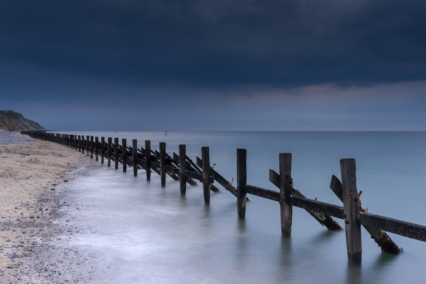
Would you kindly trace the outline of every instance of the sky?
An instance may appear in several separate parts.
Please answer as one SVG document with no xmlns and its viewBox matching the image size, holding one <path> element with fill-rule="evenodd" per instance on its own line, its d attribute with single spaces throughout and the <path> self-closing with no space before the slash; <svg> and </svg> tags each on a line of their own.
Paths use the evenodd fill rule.
<svg viewBox="0 0 426 284">
<path fill-rule="evenodd" d="M 426 130 L 426 2 L 422 0 L 187 0 L 42 0 L 2 0 L 0 4 L 0 109 L 12 109 L 52 130 L 304 130 Z"/>
</svg>

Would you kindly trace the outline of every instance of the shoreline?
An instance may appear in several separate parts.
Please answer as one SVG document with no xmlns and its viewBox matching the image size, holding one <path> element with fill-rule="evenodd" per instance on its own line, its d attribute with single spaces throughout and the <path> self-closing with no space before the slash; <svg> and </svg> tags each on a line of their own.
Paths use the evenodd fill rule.
<svg viewBox="0 0 426 284">
<path fill-rule="evenodd" d="M 50 249 L 57 236 L 72 232 L 55 221 L 63 214 L 58 210 L 67 203 L 62 201 L 66 191 L 57 189 L 66 187 L 67 182 L 72 179 L 75 171 L 87 163 L 86 156 L 62 145 L 50 142 L 31 139 L 27 136 L 18 133 L 2 131 L 0 143 L 0 277 L 3 283 L 19 283 L 25 279 L 25 282 L 34 283 L 58 282 L 50 278 L 55 276 L 52 269 L 46 267 L 48 260 L 61 258 L 61 253 Z M 56 274 L 60 275 L 66 271 L 55 269 Z M 70 256 L 64 252 L 62 260 Z M 78 258 L 78 251 L 71 258 Z M 74 276 L 69 281 L 79 277 Z M 66 281 L 62 276 L 61 282 Z"/>
</svg>

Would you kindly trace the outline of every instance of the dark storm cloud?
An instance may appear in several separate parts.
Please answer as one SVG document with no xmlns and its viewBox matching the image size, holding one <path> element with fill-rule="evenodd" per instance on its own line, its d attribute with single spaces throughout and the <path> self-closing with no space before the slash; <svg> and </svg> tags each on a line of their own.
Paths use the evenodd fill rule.
<svg viewBox="0 0 426 284">
<path fill-rule="evenodd" d="M 168 85 L 197 86 L 219 88 L 243 85 L 271 85 L 279 87 L 294 87 L 312 84 L 333 83 L 343 85 L 421 80 L 426 78 L 426 5 L 424 1 L 408 0 L 364 1 L 334 0 L 330 1 L 298 0 L 226 0 L 204 1 L 200 0 L 106 1 L 65 1 L 49 0 L 39 1 L 5 0 L 0 3 L 0 67 L 3 75 L 2 84 L 4 88 L 8 80 L 26 80 L 31 77 L 31 70 L 57 76 L 86 78 L 126 85 L 145 86 Z M 9 68 L 14 69 L 25 78 L 6 74 Z"/>
</svg>

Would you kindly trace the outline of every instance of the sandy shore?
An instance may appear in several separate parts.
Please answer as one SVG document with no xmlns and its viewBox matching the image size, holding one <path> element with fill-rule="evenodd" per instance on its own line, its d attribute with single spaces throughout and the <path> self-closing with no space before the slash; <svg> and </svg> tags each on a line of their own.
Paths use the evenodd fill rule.
<svg viewBox="0 0 426 284">
<path fill-rule="evenodd" d="M 27 280 L 37 278 L 34 274 L 38 273 L 38 279 L 43 279 L 41 271 L 35 271 L 35 268 L 45 266 L 34 264 L 37 260 L 36 252 L 41 251 L 54 236 L 62 233 L 61 229 L 53 222 L 57 217 L 60 200 L 59 194 L 56 187 L 68 181 L 71 172 L 87 161 L 84 155 L 67 147 L 50 142 L 34 140 L 30 142 L 13 143 L 13 139 L 9 144 L 0 144 L 0 275 L 1 283 L 27 283 Z M 28 283 L 51 283 L 45 279 Z M 21 138 L 25 138 L 19 134 L 11 134 Z M 50 276 L 48 269 L 44 268 L 47 273 L 46 277 Z"/>
</svg>

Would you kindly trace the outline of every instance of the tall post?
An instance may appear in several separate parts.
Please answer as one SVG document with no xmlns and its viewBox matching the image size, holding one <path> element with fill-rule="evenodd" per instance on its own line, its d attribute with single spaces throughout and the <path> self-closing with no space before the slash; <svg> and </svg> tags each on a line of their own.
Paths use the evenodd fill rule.
<svg viewBox="0 0 426 284">
<path fill-rule="evenodd" d="M 160 157 L 160 166 L 161 182 L 161 186 L 164 188 L 166 184 L 166 144 L 165 142 L 161 142 L 159 143 Z"/>
<path fill-rule="evenodd" d="M 81 150 L 82 154 L 84 154 L 85 146 L 86 143 L 85 142 L 84 136 L 81 136 L 81 144 L 82 142 L 81 146 Z"/>
<path fill-rule="evenodd" d="M 292 208 L 291 195 L 293 190 L 292 183 L 291 173 L 292 161 L 292 155 L 289 153 L 281 153 L 279 156 L 280 181 L 280 198 L 281 220 L 281 224 L 282 234 L 286 236 L 291 235 L 292 219 Z"/>
<path fill-rule="evenodd" d="M 94 144 L 94 136 L 91 136 L 90 138 L 91 144 L 90 151 L 91 149 L 90 154 L 91 158 L 93 158 L 94 146 L 93 148 Z"/>
<path fill-rule="evenodd" d="M 78 152 L 81 152 L 81 137 L 82 136 L 78 135 Z"/>
<path fill-rule="evenodd" d="M 119 162 L 118 159 L 119 155 L 118 151 L 119 147 L 118 149 L 119 138 L 115 137 L 117 138 L 114 138 L 114 158 L 115 166 L 115 170 L 118 170 L 118 166 Z"/>
<path fill-rule="evenodd" d="M 99 140 L 97 136 L 95 138 L 95 149 L 96 161 L 98 161 L 98 148 Z"/>
<path fill-rule="evenodd" d="M 180 145 L 179 146 L 179 158 L 180 178 L 180 191 L 182 196 L 185 196 L 186 192 L 187 173 L 186 162 L 186 145 L 182 144 Z"/>
<path fill-rule="evenodd" d="M 209 147 L 203 147 L 201 148 L 202 156 L 202 176 L 203 186 L 204 200 L 206 205 L 209 205 L 210 201 L 210 188 L 211 184 L 210 177 L 210 170 L 209 151 Z"/>
<path fill-rule="evenodd" d="M 111 163 L 111 158 L 112 142 L 112 137 L 108 137 L 107 155 L 107 166 L 110 167 Z"/>
<path fill-rule="evenodd" d="M 246 149 L 237 149 L 237 204 L 238 216 L 241 220 L 245 218 L 246 208 L 246 189 L 247 177 L 246 158 L 247 154 Z"/>
<path fill-rule="evenodd" d="M 90 136 L 86 136 L 86 143 L 87 141 L 86 146 L 87 147 L 86 150 L 87 155 L 89 155 L 90 145 Z"/>
<path fill-rule="evenodd" d="M 151 156 L 150 151 L 151 153 L 151 145 L 150 140 L 145 140 L 145 149 L 146 153 L 145 158 L 145 162 L 146 178 L 148 182 L 150 182 L 151 172 L 151 165 L 150 160 Z"/>
<path fill-rule="evenodd" d="M 122 162 L 123 172 L 126 172 L 127 170 L 127 141 L 126 139 L 122 139 Z"/>
<path fill-rule="evenodd" d="M 133 153 L 132 157 L 133 161 L 133 173 L 136 178 L 137 175 L 138 165 L 137 160 L 138 156 L 137 149 L 137 139 L 133 139 L 132 142 Z"/>
<path fill-rule="evenodd" d="M 342 192 L 345 217 L 345 228 L 347 248 L 348 257 L 349 261 L 356 263 L 361 263 L 362 253 L 361 228 L 359 209 L 360 211 L 360 203 L 356 183 L 356 166 L 355 159 L 341 159 L 340 161 L 342 184 Z"/>
<path fill-rule="evenodd" d="M 104 164 L 105 148 L 105 137 L 101 137 L 101 146 L 100 144 L 101 148 L 101 164 Z"/>
</svg>

